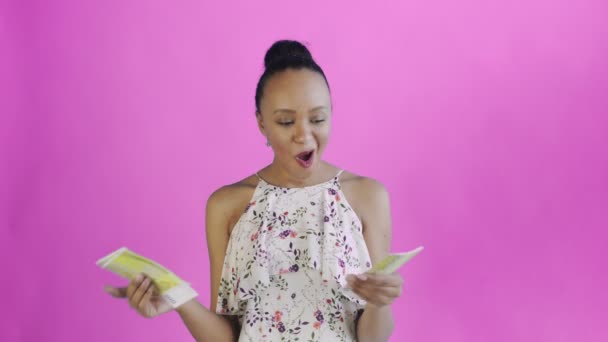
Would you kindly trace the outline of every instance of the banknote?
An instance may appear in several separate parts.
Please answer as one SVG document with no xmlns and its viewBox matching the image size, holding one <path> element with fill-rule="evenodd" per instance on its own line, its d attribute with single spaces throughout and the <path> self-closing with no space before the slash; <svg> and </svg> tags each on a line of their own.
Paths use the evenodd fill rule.
<svg viewBox="0 0 608 342">
<path fill-rule="evenodd" d="M 374 264 L 369 270 L 364 273 L 372 274 L 382 274 L 386 275 L 391 274 L 398 270 L 402 266 L 424 249 L 422 245 L 410 251 L 399 253 L 392 253 L 388 256 Z M 343 293 L 347 295 L 358 299 L 363 300 L 359 295 L 354 292 L 350 285 L 346 285 L 342 287 Z"/>
<path fill-rule="evenodd" d="M 401 253 L 393 253 L 373 265 L 372 268 L 367 271 L 368 273 L 383 274 L 391 274 L 397 271 L 400 267 L 406 263 L 424 249 L 422 245 L 410 251 Z"/>
<path fill-rule="evenodd" d="M 101 268 L 106 269 L 131 281 L 138 273 L 143 273 L 150 277 L 152 281 L 159 290 L 161 296 L 164 298 L 175 308 L 198 295 L 195 290 L 191 288 L 190 284 L 186 282 L 165 267 L 158 263 L 134 252 L 124 246 L 100 259 L 95 263 Z"/>
</svg>

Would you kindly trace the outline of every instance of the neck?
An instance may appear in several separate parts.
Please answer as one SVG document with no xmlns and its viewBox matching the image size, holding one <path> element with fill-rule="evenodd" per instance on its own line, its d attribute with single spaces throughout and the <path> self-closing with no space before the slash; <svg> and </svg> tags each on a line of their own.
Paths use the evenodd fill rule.
<svg viewBox="0 0 608 342">
<path fill-rule="evenodd" d="M 262 173 L 265 174 L 265 179 L 269 182 L 284 187 L 304 187 L 317 184 L 325 180 L 323 178 L 327 172 L 328 168 L 325 162 L 318 163 L 309 169 L 297 174 L 288 170 L 279 164 L 275 161 L 262 170 Z"/>
</svg>

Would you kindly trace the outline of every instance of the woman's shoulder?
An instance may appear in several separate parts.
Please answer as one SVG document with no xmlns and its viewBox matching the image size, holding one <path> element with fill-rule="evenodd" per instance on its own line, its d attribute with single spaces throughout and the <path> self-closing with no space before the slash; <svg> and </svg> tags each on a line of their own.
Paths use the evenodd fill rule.
<svg viewBox="0 0 608 342">
<path fill-rule="evenodd" d="M 340 176 L 340 183 L 342 187 L 354 192 L 358 195 L 366 195 L 385 192 L 387 191 L 385 186 L 379 180 L 369 177 L 353 173 L 345 169 Z"/>
<path fill-rule="evenodd" d="M 220 215 L 218 219 L 222 226 L 227 227 L 229 235 L 232 229 L 251 199 L 257 186 L 258 180 L 257 176 L 251 175 L 241 180 L 231 184 L 225 185 L 215 190 L 209 197 L 207 204 L 207 212 L 212 211 L 216 214 Z"/>
<path fill-rule="evenodd" d="M 251 175 L 234 183 L 225 185 L 217 189 L 210 195 L 209 200 L 210 201 L 226 203 L 227 202 L 242 202 L 243 200 L 248 201 L 253 194 L 258 183 L 258 179 L 255 175 Z"/>
<path fill-rule="evenodd" d="M 363 176 L 346 170 L 342 172 L 339 180 L 342 190 L 350 205 L 362 222 L 367 221 L 367 218 L 373 215 L 369 211 L 374 211 L 388 205 L 388 192 L 384 184 L 378 180 L 371 177 Z"/>
</svg>

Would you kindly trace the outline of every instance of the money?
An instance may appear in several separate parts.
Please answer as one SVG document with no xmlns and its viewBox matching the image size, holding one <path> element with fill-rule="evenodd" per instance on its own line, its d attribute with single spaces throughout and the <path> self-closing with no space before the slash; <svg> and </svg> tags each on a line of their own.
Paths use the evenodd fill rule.
<svg viewBox="0 0 608 342">
<path fill-rule="evenodd" d="M 367 271 L 368 273 L 383 274 L 391 274 L 398 270 L 402 266 L 424 249 L 423 245 L 412 250 L 407 252 L 401 253 L 395 253 L 391 254 L 385 258 L 373 265 L 371 269 Z"/>
<path fill-rule="evenodd" d="M 168 269 L 156 262 L 140 255 L 124 247 L 122 247 L 100 259 L 95 263 L 100 267 L 110 271 L 131 281 L 138 273 L 143 273 L 150 277 L 154 284 L 158 287 L 161 296 L 165 299 L 175 308 L 176 308 L 198 295 L 195 290 L 191 288 L 190 284 L 184 281 Z"/>
</svg>

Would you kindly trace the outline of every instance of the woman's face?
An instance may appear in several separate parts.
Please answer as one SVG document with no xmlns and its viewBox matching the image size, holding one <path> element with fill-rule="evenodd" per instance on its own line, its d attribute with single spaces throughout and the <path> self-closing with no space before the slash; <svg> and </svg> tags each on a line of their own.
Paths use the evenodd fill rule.
<svg viewBox="0 0 608 342">
<path fill-rule="evenodd" d="M 294 70 L 288 69 L 271 77 L 266 83 L 260 105 L 261 113 L 257 113 L 258 126 L 269 142 L 275 153 L 275 161 L 283 170 L 296 175 L 305 175 L 309 174 L 318 167 L 329 138 L 331 122 L 331 101 L 328 87 L 322 75 L 307 69 Z"/>
</svg>

